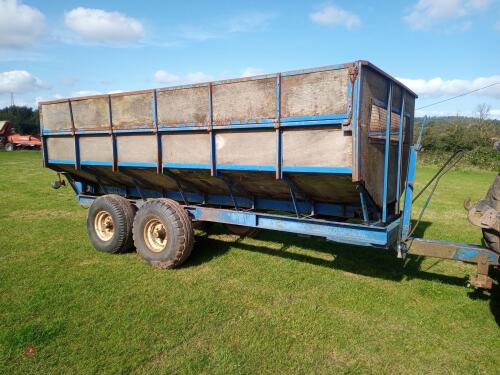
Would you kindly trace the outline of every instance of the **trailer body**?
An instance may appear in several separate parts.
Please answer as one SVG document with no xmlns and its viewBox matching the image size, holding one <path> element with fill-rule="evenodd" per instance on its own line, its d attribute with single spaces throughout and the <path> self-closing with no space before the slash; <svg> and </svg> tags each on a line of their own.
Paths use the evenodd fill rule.
<svg viewBox="0 0 500 375">
<path fill-rule="evenodd" d="M 65 99 L 40 103 L 40 112 L 44 165 L 67 176 L 81 202 L 88 203 L 103 195 L 116 194 L 140 204 L 150 198 L 170 198 L 180 203 L 192 219 L 315 235 L 339 242 L 395 249 L 401 254 L 409 231 L 416 152 L 413 145 L 414 108 L 417 95 L 401 83 L 369 62 L 358 61 L 333 66 L 199 84 L 106 95 Z M 403 190 L 406 194 L 402 205 Z"/>
</svg>

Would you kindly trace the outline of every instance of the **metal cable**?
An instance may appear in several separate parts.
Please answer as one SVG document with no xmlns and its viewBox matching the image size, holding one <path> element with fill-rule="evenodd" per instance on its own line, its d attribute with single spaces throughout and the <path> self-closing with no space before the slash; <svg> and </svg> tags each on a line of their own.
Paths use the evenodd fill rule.
<svg viewBox="0 0 500 375">
<path fill-rule="evenodd" d="M 500 81 L 485 86 L 477 89 L 462 93 L 462 94 L 449 98 L 443 100 L 427 105 L 417 108 L 415 109 L 418 110 L 426 108 L 439 104 L 452 100 L 457 98 L 462 97 L 481 90 L 500 84 Z"/>
<path fill-rule="evenodd" d="M 458 150 L 448 159 L 438 171 L 427 183 L 413 199 L 412 202 L 413 204 L 423 193 L 439 175 L 455 157 L 460 154 L 460 156 L 454 164 L 455 165 L 463 156 L 466 152 L 465 150 Z"/>
<path fill-rule="evenodd" d="M 426 200 L 418 216 L 417 220 L 408 235 L 409 239 L 413 234 L 420 223 L 424 213 L 427 208 L 434 193 L 440 181 L 440 179 L 458 163 L 466 152 L 465 150 L 459 150 L 449 159 L 431 179 L 417 196 L 412 202 L 412 204 L 435 179 L 433 187 Z M 455 158 L 455 155 L 458 155 L 454 161 L 453 158 Z"/>
</svg>

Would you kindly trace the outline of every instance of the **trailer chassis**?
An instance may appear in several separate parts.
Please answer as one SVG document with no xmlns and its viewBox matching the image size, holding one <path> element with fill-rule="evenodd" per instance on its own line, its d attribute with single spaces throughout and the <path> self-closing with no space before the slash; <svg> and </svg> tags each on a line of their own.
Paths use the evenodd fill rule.
<svg viewBox="0 0 500 375">
<path fill-rule="evenodd" d="M 228 224 L 314 236 L 341 243 L 379 248 L 391 250 L 403 259 L 409 254 L 413 255 L 453 260 L 477 265 L 476 274 L 469 279 L 470 286 L 483 289 L 491 289 L 493 284 L 489 274 L 489 268 L 500 266 L 500 254 L 477 245 L 416 238 L 412 236 L 411 217 L 418 146 L 411 146 L 407 178 L 405 184 L 404 205 L 399 215 L 394 216 L 385 224 L 381 221 L 364 221 L 360 224 L 318 219 L 298 215 L 299 210 L 304 213 L 311 209 L 306 202 L 293 202 L 295 214 L 287 215 L 256 211 L 256 206 L 280 208 L 283 202 L 268 200 L 250 202 L 245 198 L 233 196 L 228 203 L 226 198 L 215 196 L 198 198 L 199 204 L 183 204 L 184 208 L 193 220 Z M 131 199 L 138 208 L 146 202 L 145 196 L 155 198 L 168 197 L 181 202 L 196 200 L 196 195 L 191 193 L 165 192 L 161 193 L 146 190 L 133 193 L 135 189 L 114 187 L 112 191 Z M 74 181 L 66 174 L 82 205 L 90 205 L 99 195 L 84 194 L 82 182 Z M 218 208 L 217 203 L 230 204 L 232 201 L 235 208 Z M 429 204 L 429 198 L 424 208 Z M 138 199 L 130 197 L 143 197 Z"/>
</svg>

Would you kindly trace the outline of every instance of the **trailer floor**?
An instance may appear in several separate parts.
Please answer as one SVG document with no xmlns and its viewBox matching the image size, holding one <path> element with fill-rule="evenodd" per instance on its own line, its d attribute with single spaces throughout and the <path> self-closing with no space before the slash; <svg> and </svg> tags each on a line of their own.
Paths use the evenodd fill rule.
<svg viewBox="0 0 500 375">
<path fill-rule="evenodd" d="M 86 211 L 78 206 L 70 189 L 52 190 L 49 185 L 55 174 L 42 168 L 39 152 L 0 153 L 0 373 L 158 373 L 390 373 L 413 374 L 431 373 L 494 374 L 500 367 L 500 291 L 496 285 L 492 296 L 475 294 L 463 286 L 474 267 L 449 261 L 410 259 L 405 270 L 393 256 L 378 250 L 346 246 L 282 233 L 264 232 L 256 239 L 237 239 L 217 226 L 207 235 L 199 233 L 193 254 L 184 267 L 173 271 L 151 269 L 134 253 L 115 256 L 97 253 L 87 240 L 85 224 Z M 461 202 L 469 194 L 474 200 L 483 197 L 495 174 L 481 171 L 453 171 L 444 178 L 428 210 L 423 237 L 480 244 L 480 230 L 467 224 Z M 431 167 L 420 167 L 416 176 L 421 185 L 436 170 Z"/>
</svg>

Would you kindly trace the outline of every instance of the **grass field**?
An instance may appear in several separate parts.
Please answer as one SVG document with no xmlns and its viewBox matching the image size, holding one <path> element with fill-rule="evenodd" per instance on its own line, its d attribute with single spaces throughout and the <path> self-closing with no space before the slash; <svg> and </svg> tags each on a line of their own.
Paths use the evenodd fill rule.
<svg viewBox="0 0 500 375">
<path fill-rule="evenodd" d="M 491 295 L 474 293 L 464 287 L 467 276 L 475 272 L 472 266 L 452 262 L 409 257 L 405 266 L 393 255 L 379 250 L 342 245 L 284 233 L 264 232 L 256 239 L 242 239 L 226 234 L 217 226 L 207 235 L 200 232 L 191 258 L 182 268 L 175 270 L 153 270 L 135 254 L 109 255 L 96 252 L 87 239 L 85 226 L 86 210 L 79 207 L 70 188 L 55 191 L 49 187 L 55 173 L 41 168 L 40 155 L 36 152 L 0 152 L 0 374 L 158 373 L 207 374 L 313 373 L 436 374 L 500 374 L 500 294 L 497 287 Z M 480 230 L 467 223 L 461 203 L 468 195 L 477 200 L 484 195 L 494 176 L 492 172 L 452 171 L 444 178 L 431 204 L 420 234 L 429 238 L 480 243 Z M 434 173 L 435 167 L 421 167 L 416 178 L 421 184 Z M 25 345 L 35 345 L 37 354 L 31 357 L 24 355 Z"/>
</svg>

